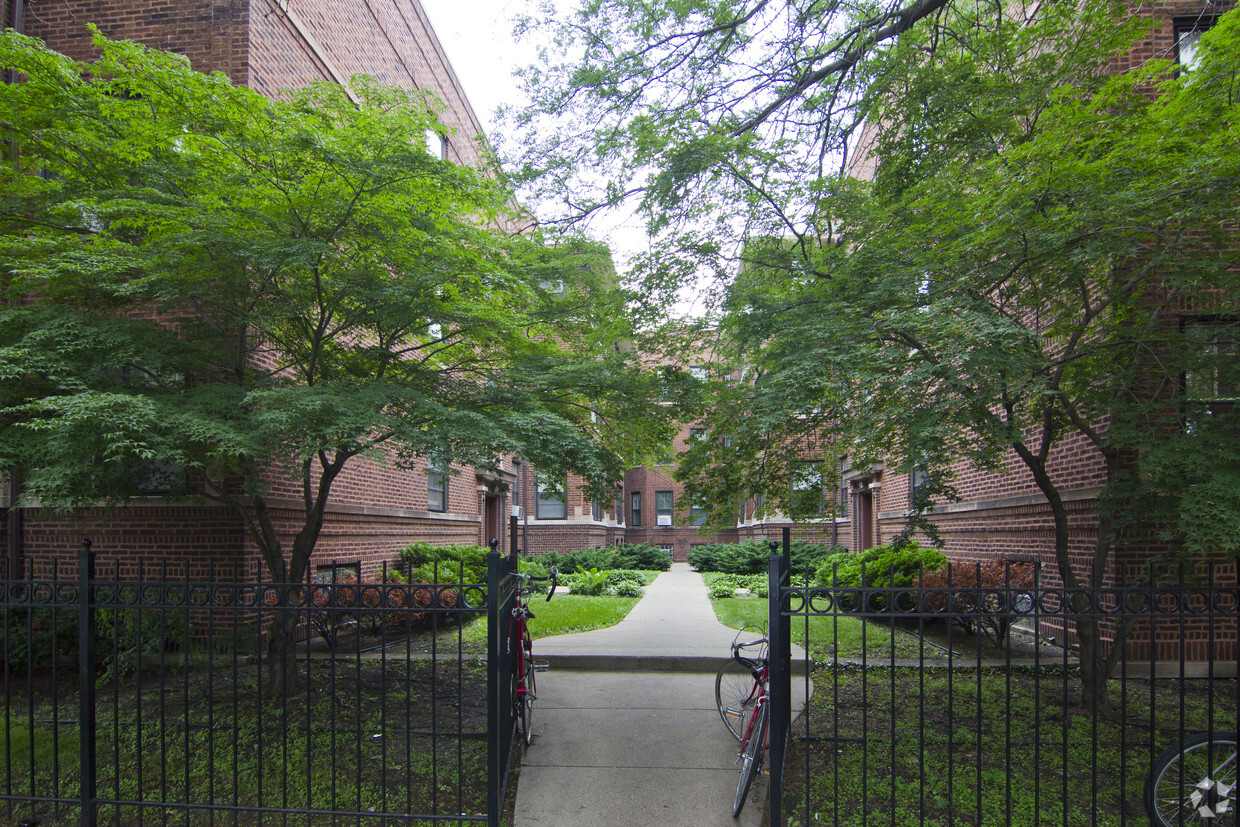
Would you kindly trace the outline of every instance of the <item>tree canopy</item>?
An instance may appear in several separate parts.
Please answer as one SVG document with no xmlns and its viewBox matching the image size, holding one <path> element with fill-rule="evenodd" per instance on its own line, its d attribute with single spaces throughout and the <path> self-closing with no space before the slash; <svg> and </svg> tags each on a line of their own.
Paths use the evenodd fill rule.
<svg viewBox="0 0 1240 827">
<path fill-rule="evenodd" d="M 1126 538 L 1175 556 L 1237 550 L 1240 481 L 1233 457 L 1236 332 L 1236 22 L 1230 13 L 1203 38 L 1199 66 L 1179 75 L 1165 59 L 1130 65 L 1126 51 L 1151 25 L 1111 2 L 1029 8 L 993 3 L 920 3 L 882 9 L 832 4 L 594 2 L 553 23 L 561 58 L 527 74 L 542 108 L 523 112 L 524 120 L 572 116 L 567 129 L 530 138 L 523 169 L 551 200 L 559 189 L 565 221 L 627 196 L 638 197 L 662 243 L 647 263 L 651 289 L 664 289 L 691 264 L 715 269 L 722 284 L 719 340 L 748 371 L 749 381 L 720 388 L 710 423 L 717 438 L 697 444 L 681 467 L 693 497 L 723 519 L 754 494 L 787 507 L 808 459 L 830 475 L 844 449 L 856 463 L 884 459 L 892 470 L 924 469 L 930 478 L 921 495 L 953 495 L 950 466 L 962 458 L 999 471 L 1012 451 L 1057 512 L 1056 557 L 1067 584 L 1098 582 L 1117 540 Z M 1084 451 L 1098 462 L 1104 524 L 1092 566 L 1072 570 L 1057 461 L 1069 450 Z"/>
<path fill-rule="evenodd" d="M 354 78 L 355 104 L 338 85 L 315 84 L 276 101 L 230 83 L 226 76 L 195 73 L 184 58 L 97 36 L 98 60 L 78 64 L 29 38 L 0 35 L 0 65 L 20 72 L 24 81 L 0 88 L 0 130 L 14 153 L 0 172 L 0 263 L 8 302 L 0 311 L 0 465 L 24 479 L 25 497 L 48 508 L 116 503 L 144 490 L 207 498 L 236 507 L 276 580 L 301 581 L 339 474 L 361 461 L 410 468 L 428 458 L 493 469 L 501 455 L 519 454 L 538 468 L 581 473 L 594 493 L 610 499 L 622 471 L 671 437 L 669 416 L 657 405 L 658 379 L 614 343 L 634 335 L 605 250 L 593 249 L 586 267 L 581 244 L 549 245 L 500 231 L 511 196 L 488 170 L 457 166 L 429 154 L 421 136 L 438 129 L 436 103 L 423 94 Z M 305 522 L 290 549 L 283 545 L 269 509 L 291 480 L 305 508 Z"/>
</svg>

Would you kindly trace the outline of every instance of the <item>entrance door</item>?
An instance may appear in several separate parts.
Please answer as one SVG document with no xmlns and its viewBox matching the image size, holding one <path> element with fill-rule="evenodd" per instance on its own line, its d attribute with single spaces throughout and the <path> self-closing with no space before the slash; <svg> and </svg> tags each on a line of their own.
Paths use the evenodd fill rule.
<svg viewBox="0 0 1240 827">
<path fill-rule="evenodd" d="M 504 538 L 501 534 L 503 523 L 501 516 L 501 510 L 502 498 L 497 495 L 487 494 L 484 499 L 483 530 L 484 530 L 483 545 L 487 547 L 492 539 L 500 540 L 499 548 L 502 553 L 506 553 L 508 549 Z"/>
<path fill-rule="evenodd" d="M 868 488 L 858 492 L 855 522 L 855 528 L 859 542 L 858 550 L 863 551 L 870 548 L 874 545 L 873 538 L 873 492 Z"/>
</svg>

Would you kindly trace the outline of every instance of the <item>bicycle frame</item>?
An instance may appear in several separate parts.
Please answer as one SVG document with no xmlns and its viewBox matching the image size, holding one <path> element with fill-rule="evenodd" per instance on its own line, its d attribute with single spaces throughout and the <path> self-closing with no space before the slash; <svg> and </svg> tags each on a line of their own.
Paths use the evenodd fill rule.
<svg viewBox="0 0 1240 827">
<path fill-rule="evenodd" d="M 769 658 L 765 653 L 757 660 L 744 657 L 741 653 L 743 648 L 768 645 L 766 638 L 755 641 L 733 644 L 733 659 L 749 671 L 753 679 L 753 687 L 741 708 L 753 704 L 744 731 L 740 738 L 737 762 L 740 772 L 734 803 L 733 817 L 738 816 L 747 800 L 749 790 L 761 766 L 764 755 L 769 745 L 768 699 L 766 688 L 769 678 Z"/>
<path fill-rule="evenodd" d="M 533 658 L 532 639 L 528 627 L 528 619 L 534 617 L 524 597 L 533 590 L 532 583 L 550 581 L 551 585 L 546 600 L 550 601 L 557 585 L 557 572 L 553 567 L 549 576 L 545 578 L 538 578 L 514 572 L 517 584 L 508 633 L 508 644 L 516 648 L 516 660 L 511 687 L 514 726 L 518 727 L 527 745 L 531 743 L 533 738 L 531 723 L 532 703 L 537 698 L 535 674 L 536 670 Z"/>
</svg>

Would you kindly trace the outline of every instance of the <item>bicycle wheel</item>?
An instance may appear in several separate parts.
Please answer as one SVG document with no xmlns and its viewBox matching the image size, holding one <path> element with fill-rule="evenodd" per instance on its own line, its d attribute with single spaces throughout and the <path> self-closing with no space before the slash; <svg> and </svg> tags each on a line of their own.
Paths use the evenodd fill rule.
<svg viewBox="0 0 1240 827">
<path fill-rule="evenodd" d="M 1208 825 L 1212 827 L 1232 827 L 1236 826 L 1237 738 L 1234 733 L 1198 733 L 1185 738 L 1178 744 L 1162 753 L 1155 761 L 1146 780 L 1143 800 L 1153 827 L 1181 827 L 1185 825 Z"/>
<path fill-rule="evenodd" d="M 749 670 L 735 660 L 729 659 L 723 663 L 717 674 L 715 684 L 715 694 L 718 711 L 726 727 L 738 741 L 742 738 L 745 727 L 750 717 L 757 694 L 754 678 Z"/>
<path fill-rule="evenodd" d="M 734 804 L 733 818 L 737 817 L 743 808 L 753 781 L 762 765 L 767 725 L 767 708 L 764 703 L 757 711 L 747 737 L 742 743 L 739 762 L 741 766 Z"/>
<path fill-rule="evenodd" d="M 531 744 L 533 739 L 532 722 L 532 705 L 536 695 L 535 672 L 532 659 L 527 656 L 524 684 L 526 691 L 522 698 L 519 719 L 522 736 L 527 746 Z"/>
</svg>

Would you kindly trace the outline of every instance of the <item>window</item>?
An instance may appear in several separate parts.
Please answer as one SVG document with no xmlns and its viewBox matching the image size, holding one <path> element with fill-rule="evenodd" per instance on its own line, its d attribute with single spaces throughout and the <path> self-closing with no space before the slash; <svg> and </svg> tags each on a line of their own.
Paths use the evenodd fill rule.
<svg viewBox="0 0 1240 827">
<path fill-rule="evenodd" d="M 567 504 L 566 500 L 567 484 L 566 476 L 560 481 L 558 486 L 540 477 L 536 484 L 537 497 L 536 502 L 536 519 L 567 519 Z"/>
<path fill-rule="evenodd" d="M 928 480 L 927 472 L 923 466 L 917 466 L 910 472 L 909 489 L 909 504 L 911 508 L 918 508 L 918 503 L 919 491 L 924 488 Z"/>
<path fill-rule="evenodd" d="M 562 279 L 553 279 L 549 280 L 541 280 L 539 283 L 540 289 L 549 294 L 559 297 L 565 296 L 567 292 L 566 282 Z"/>
<path fill-rule="evenodd" d="M 823 514 L 825 504 L 821 462 L 805 462 L 794 468 L 791 481 L 790 508 L 793 517 L 815 517 Z"/>
<path fill-rule="evenodd" d="M 631 514 L 630 525 L 636 527 L 642 525 L 642 513 L 641 492 L 637 491 L 633 491 L 630 495 L 630 500 Z"/>
<path fill-rule="evenodd" d="M 426 146 L 429 153 L 434 157 L 441 160 L 446 160 L 448 156 L 448 142 L 446 136 L 433 129 L 428 128 L 425 132 Z"/>
<path fill-rule="evenodd" d="M 623 492 L 623 487 L 618 485 L 616 488 L 616 499 L 614 504 L 615 508 L 615 518 L 618 523 L 623 524 L 624 520 L 623 511 L 623 505 L 624 501 Z"/>
<path fill-rule="evenodd" d="M 666 553 L 670 559 L 674 559 L 674 545 L 670 544 L 660 544 L 658 547 L 661 551 Z"/>
<path fill-rule="evenodd" d="M 696 442 L 703 441 L 706 437 L 706 428 L 702 427 L 692 427 L 689 431 L 689 443 L 691 444 Z"/>
<path fill-rule="evenodd" d="M 1195 16 L 1174 18 L 1175 54 L 1176 61 L 1183 71 L 1190 71 L 1196 67 L 1198 62 L 1198 45 L 1201 35 L 1215 24 L 1216 20 L 1213 16 Z"/>
<path fill-rule="evenodd" d="M 674 504 L 674 492 L 670 491 L 656 491 L 655 496 L 656 518 L 656 525 L 661 526 L 671 526 L 675 523 L 673 522 Z"/>
<path fill-rule="evenodd" d="M 1240 397 L 1240 320 L 1215 319 L 1211 320 L 1195 320 L 1185 326 L 1184 333 L 1189 349 L 1189 363 L 1183 379 L 1184 389 L 1186 426 L 1190 432 L 1208 417 L 1234 417 Z"/>
<path fill-rule="evenodd" d="M 447 483 L 448 479 L 448 468 L 442 454 L 435 454 L 427 458 L 428 510 L 439 512 L 446 512 L 448 505 L 447 501 L 448 497 Z"/>
<path fill-rule="evenodd" d="M 592 519 L 597 522 L 601 522 L 603 519 L 603 507 L 598 502 L 592 502 Z"/>
<path fill-rule="evenodd" d="M 848 483 L 844 480 L 844 475 L 848 465 L 848 460 L 847 456 L 842 456 L 839 461 L 839 479 L 840 485 L 838 491 L 838 503 L 837 516 L 841 518 L 848 518 L 849 490 Z"/>
<path fill-rule="evenodd" d="M 515 479 L 511 489 L 511 505 L 519 508 L 522 504 L 523 467 L 521 462 L 513 460 L 513 472 Z"/>
<path fill-rule="evenodd" d="M 700 526 L 706 524 L 708 517 L 708 512 L 704 507 L 696 506 L 692 506 L 690 510 L 690 524 L 693 526 Z"/>
<path fill-rule="evenodd" d="M 753 516 L 754 520 L 761 520 L 764 516 L 765 500 L 765 496 L 760 494 L 755 497 L 754 503 L 754 509 Z"/>
</svg>

